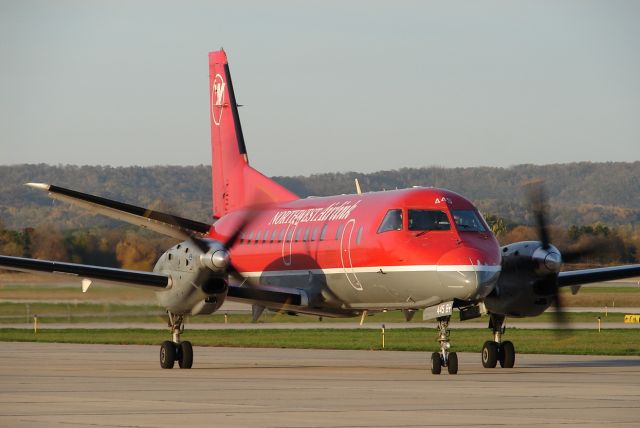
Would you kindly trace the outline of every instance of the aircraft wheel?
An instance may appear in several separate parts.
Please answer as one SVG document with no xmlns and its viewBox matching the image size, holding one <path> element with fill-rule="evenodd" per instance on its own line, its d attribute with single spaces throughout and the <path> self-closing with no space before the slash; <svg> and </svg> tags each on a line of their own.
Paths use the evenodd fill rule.
<svg viewBox="0 0 640 428">
<path fill-rule="evenodd" d="M 513 343 L 509 341 L 504 341 L 500 346 L 500 357 L 499 359 L 501 367 L 506 368 L 513 368 L 515 363 L 515 349 Z"/>
<path fill-rule="evenodd" d="M 431 373 L 437 375 L 441 373 L 442 363 L 441 357 L 439 353 L 438 352 L 434 352 L 431 356 Z"/>
<path fill-rule="evenodd" d="M 183 341 L 178 346 L 178 359 L 179 367 L 183 369 L 191 369 L 193 362 L 193 353 L 192 344 L 188 341 Z"/>
<path fill-rule="evenodd" d="M 484 343 L 482 351 L 482 361 L 483 367 L 488 368 L 495 368 L 498 360 L 498 344 L 492 341 L 488 341 Z"/>
<path fill-rule="evenodd" d="M 163 369 L 169 369 L 173 368 L 176 357 L 177 352 L 175 343 L 171 341 L 164 341 L 161 346 L 160 353 L 160 364 Z"/>
<path fill-rule="evenodd" d="M 450 374 L 457 374 L 458 370 L 458 362 L 457 353 L 455 352 L 450 352 L 448 358 L 448 362 L 447 366 L 449 375 Z"/>
</svg>

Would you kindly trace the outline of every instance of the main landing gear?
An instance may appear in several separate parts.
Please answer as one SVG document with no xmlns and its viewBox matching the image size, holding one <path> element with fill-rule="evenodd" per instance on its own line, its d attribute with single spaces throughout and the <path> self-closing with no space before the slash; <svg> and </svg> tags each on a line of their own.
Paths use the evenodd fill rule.
<svg viewBox="0 0 640 428">
<path fill-rule="evenodd" d="M 485 342 L 482 351 L 482 363 L 484 368 L 495 368 L 499 361 L 501 367 L 506 368 L 513 368 L 515 363 L 515 349 L 513 343 L 509 341 L 502 341 L 502 336 L 505 330 L 504 322 L 506 317 L 503 315 L 490 314 L 489 328 L 493 330 L 494 340 Z"/>
<path fill-rule="evenodd" d="M 184 315 L 175 315 L 168 311 L 169 321 L 169 327 L 171 327 L 173 341 L 166 341 L 162 343 L 160 351 L 160 364 L 163 369 L 170 369 L 174 367 L 175 361 L 178 361 L 179 367 L 185 369 L 191 368 L 193 363 L 193 351 L 191 343 L 187 341 L 180 342 L 180 335 L 184 330 Z"/>
<path fill-rule="evenodd" d="M 449 338 L 450 333 L 448 327 L 451 316 L 445 316 L 437 318 L 438 339 L 437 339 L 440 344 L 440 352 L 434 352 L 431 356 L 431 374 L 440 374 L 443 366 L 447 368 L 449 374 L 457 374 L 458 370 L 458 360 L 456 352 L 449 352 L 450 347 Z"/>
</svg>

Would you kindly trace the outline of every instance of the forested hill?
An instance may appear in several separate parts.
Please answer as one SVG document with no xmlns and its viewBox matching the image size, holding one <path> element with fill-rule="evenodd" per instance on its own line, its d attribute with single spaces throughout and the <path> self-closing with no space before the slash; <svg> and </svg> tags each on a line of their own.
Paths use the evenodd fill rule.
<svg viewBox="0 0 640 428">
<path fill-rule="evenodd" d="M 450 189 L 472 199 L 485 214 L 494 214 L 515 223 L 529 223 L 523 200 L 521 184 L 532 179 L 545 178 L 551 209 L 552 221 L 558 225 L 588 225 L 600 221 L 610 225 L 640 224 L 640 162 L 580 163 L 541 165 L 520 165 L 508 168 L 475 167 L 471 168 L 444 168 L 436 167 L 383 171 L 367 174 L 351 172 L 289 177 L 274 177 L 277 181 L 301 196 L 319 196 L 354 192 L 354 178 L 358 178 L 364 191 L 375 191 L 416 186 L 432 186 Z M 70 209 L 67 204 L 51 201 L 44 193 L 24 186 L 25 182 L 45 182 L 134 204 L 170 212 L 200 221 L 209 221 L 211 214 L 211 179 L 209 166 L 175 166 L 129 167 L 50 165 L 28 165 L 0 166 L 0 220 L 6 228 L 18 229 L 46 224 L 54 224 L 63 229 L 110 224 L 109 220 L 85 214 L 80 209 Z"/>
</svg>

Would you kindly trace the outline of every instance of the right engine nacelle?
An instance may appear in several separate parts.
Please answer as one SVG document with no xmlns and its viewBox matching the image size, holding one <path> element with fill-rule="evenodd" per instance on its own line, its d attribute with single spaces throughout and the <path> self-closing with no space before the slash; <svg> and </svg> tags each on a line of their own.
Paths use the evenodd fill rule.
<svg viewBox="0 0 640 428">
<path fill-rule="evenodd" d="M 485 298 L 484 302 L 489 312 L 515 317 L 525 317 L 536 316 L 544 312 L 555 300 L 555 285 L 560 267 L 561 259 L 559 250 L 553 246 L 543 250 L 541 243 L 536 241 L 524 241 L 502 247 L 502 270 L 494 291 Z"/>
</svg>

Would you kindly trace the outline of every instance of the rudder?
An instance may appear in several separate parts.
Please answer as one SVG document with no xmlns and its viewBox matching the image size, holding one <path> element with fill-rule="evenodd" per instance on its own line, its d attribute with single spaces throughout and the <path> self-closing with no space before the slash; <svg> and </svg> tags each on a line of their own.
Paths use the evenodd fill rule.
<svg viewBox="0 0 640 428">
<path fill-rule="evenodd" d="M 228 64 L 225 51 L 219 51 L 209 52 L 210 105 L 212 160 L 213 216 L 218 218 L 231 211 L 251 205 L 260 203 L 281 202 L 298 199 L 299 197 L 249 166 L 246 148 L 240 122 Z"/>
</svg>

